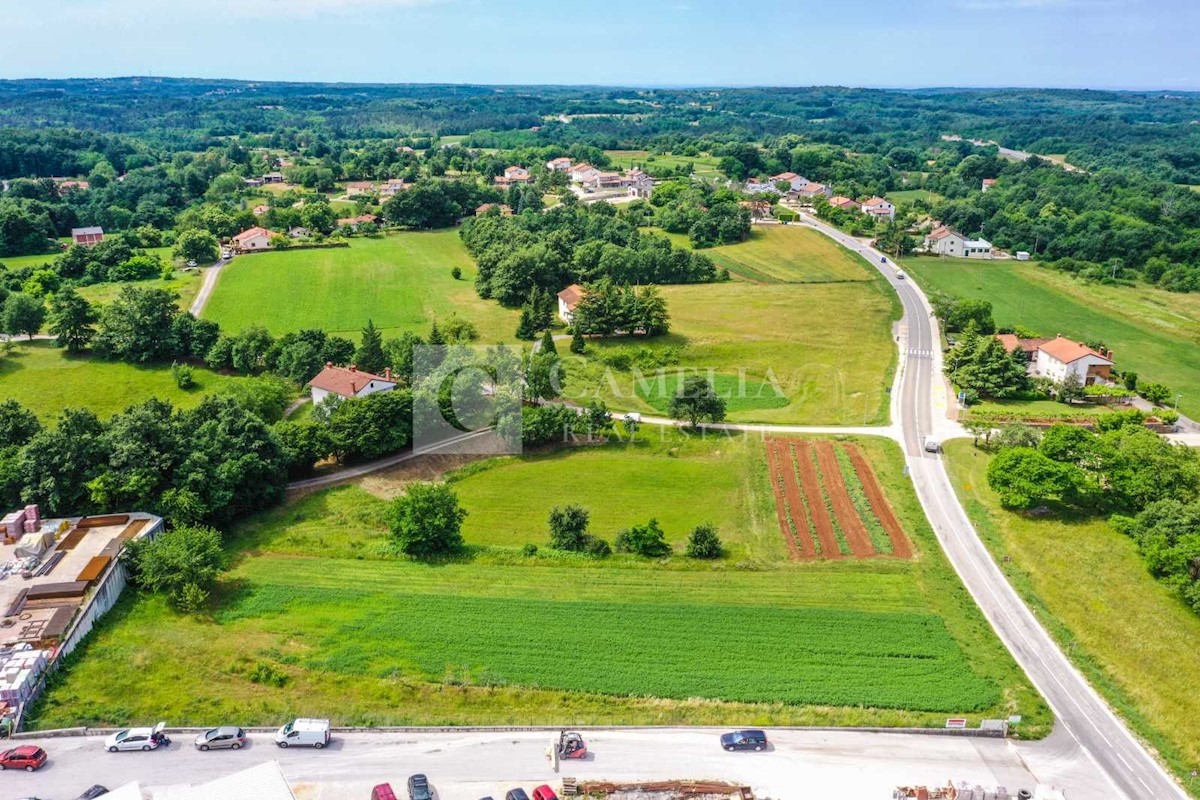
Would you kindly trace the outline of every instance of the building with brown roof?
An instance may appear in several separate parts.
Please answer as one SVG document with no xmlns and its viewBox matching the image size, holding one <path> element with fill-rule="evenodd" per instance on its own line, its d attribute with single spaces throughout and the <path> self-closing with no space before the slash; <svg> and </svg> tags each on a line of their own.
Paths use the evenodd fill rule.
<svg viewBox="0 0 1200 800">
<path fill-rule="evenodd" d="M 995 338 L 1001 342 L 1007 352 L 1012 353 L 1020 350 L 1031 365 L 1032 373 L 1060 383 L 1069 375 L 1075 375 L 1083 385 L 1090 385 L 1098 381 L 1111 382 L 1111 370 L 1114 364 L 1114 353 L 1110 350 L 1097 350 L 1059 335 L 1053 338 L 1022 338 L 1012 334 L 997 334 Z"/>
<path fill-rule="evenodd" d="M 585 293 L 584 288 L 578 284 L 573 284 L 558 293 L 558 315 L 565 323 L 570 324 L 574 311 L 582 299 Z"/>
<path fill-rule="evenodd" d="M 234 249 L 240 252 L 246 252 L 271 249 L 270 239 L 275 234 L 264 228 L 257 226 L 246 230 L 233 237 L 232 242 Z"/>
<path fill-rule="evenodd" d="M 397 382 L 393 380 L 390 368 L 386 369 L 383 376 L 377 375 L 357 369 L 355 365 L 343 367 L 327 362 L 324 369 L 307 384 L 310 388 L 313 404 L 319 403 L 332 394 L 346 399 L 362 397 L 379 392 L 390 391 L 396 388 Z"/>
<path fill-rule="evenodd" d="M 831 206 L 845 210 L 860 210 L 860 204 L 855 200 L 845 196 L 838 195 L 830 198 L 828 202 Z"/>
</svg>

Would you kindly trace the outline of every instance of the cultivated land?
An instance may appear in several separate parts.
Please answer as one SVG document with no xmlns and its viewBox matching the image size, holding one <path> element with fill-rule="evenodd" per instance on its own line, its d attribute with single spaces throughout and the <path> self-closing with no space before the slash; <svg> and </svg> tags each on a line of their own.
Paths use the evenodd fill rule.
<svg viewBox="0 0 1200 800">
<path fill-rule="evenodd" d="M 272 252 L 239 257 L 223 271 L 203 317 L 218 321 L 223 329 L 235 332 L 252 325 L 264 325 L 275 335 L 314 327 L 356 338 L 369 319 L 390 337 L 409 330 L 426 336 L 432 322 L 456 314 L 476 324 L 482 342 L 512 341 L 518 313 L 477 297 L 473 283 L 477 269 L 454 230 L 429 233 L 405 233 L 383 237 L 351 239 L 351 247 Z M 450 276 L 453 266 L 461 267 L 462 278 L 456 281 Z"/>
<path fill-rule="evenodd" d="M 885 387 L 890 386 L 896 351 L 890 335 L 892 321 L 898 316 L 895 299 L 880 281 L 849 283 L 756 285 L 743 282 L 662 287 L 671 318 L 671 334 L 651 339 L 589 341 L 587 358 L 572 357 L 561 347 L 567 366 L 566 397 L 582 402 L 599 395 L 611 408 L 661 414 L 666 411 L 682 370 L 714 371 L 717 390 L 725 396 L 730 421 L 751 422 L 860 425 L 886 422 L 888 405 Z M 675 356 L 658 379 L 654 367 L 641 367 L 642 374 L 612 369 L 610 378 L 602 361 L 617 352 L 635 353 L 644 347 L 657 354 L 675 347 Z"/>
<path fill-rule="evenodd" d="M 990 456 L 973 448 L 968 440 L 956 440 L 945 445 L 952 481 L 969 515 L 1008 578 L 1088 678 L 1181 776 L 1200 767 L 1200 696 L 1196 691 L 1200 670 L 1195 654 L 1200 650 L 1200 618 L 1148 573 L 1133 541 L 1112 529 L 1103 519 L 1062 518 L 1056 514 L 1035 518 L 1004 511 L 987 485 L 985 473 Z"/>
<path fill-rule="evenodd" d="M 69 356 L 49 341 L 41 340 L 31 342 L 15 340 L 11 355 L 0 359 L 0 397 L 15 399 L 36 413 L 44 423 L 50 422 L 65 408 L 87 407 L 102 419 L 153 397 L 168 400 L 178 407 L 193 407 L 205 396 L 238 379 L 219 375 L 199 367 L 194 368 L 195 388 L 185 391 L 177 388 L 168 365 L 139 366 L 87 357 Z"/>
<path fill-rule="evenodd" d="M 605 561 L 545 552 L 523 557 L 518 545 L 480 545 L 499 525 L 466 532 L 475 544 L 467 560 L 426 566 L 387 555 L 384 502 L 354 485 L 310 495 L 247 522 L 230 535 L 238 561 L 217 592 L 210 615 L 191 617 L 171 613 L 158 598 L 127 596 L 88 641 L 34 716 L 42 728 L 165 716 L 177 725 L 235 718 L 241 723 L 270 723 L 297 714 L 328 716 L 340 724 L 457 723 L 918 724 L 940 726 L 947 715 L 965 713 L 972 719 L 1022 713 L 1025 735 L 1046 732 L 1050 715 L 987 627 L 941 554 L 901 469 L 902 455 L 890 441 L 865 437 L 857 442 L 880 475 L 883 489 L 917 548 L 917 558 L 789 562 L 763 549 L 750 569 L 731 559 L 699 564 L 678 556 L 665 565 L 621 555 Z M 688 473 L 669 470 L 668 461 L 718 463 L 769 502 L 763 467 L 748 468 L 749 453 L 766 453 L 758 439 L 741 453 L 727 441 L 696 442 L 669 431 L 646 444 L 637 457 L 660 458 L 671 482 Z M 515 487 L 541 480 L 545 455 L 467 468 L 454 484 L 470 512 L 493 500 L 488 483 Z M 644 472 L 616 473 L 589 448 L 559 457 L 561 482 L 583 487 L 603 481 L 628 489 L 646 481 Z M 738 530 L 721 530 L 737 547 Z M 575 500 L 597 498 L 586 489 Z"/>
<path fill-rule="evenodd" d="M 1200 298 L 1189 295 L 1178 295 L 1147 287 L 1110 287 L 1088 284 L 1030 263 L 929 258 L 908 258 L 903 265 L 927 290 L 936 290 L 963 297 L 991 300 L 997 325 L 1023 325 L 1049 337 L 1057 333 L 1080 340 L 1099 340 L 1116 351 L 1117 368 L 1137 371 L 1142 382 L 1158 381 L 1183 395 L 1179 410 L 1193 416 L 1200 414 L 1200 312 Z"/>
<path fill-rule="evenodd" d="M 798 225 L 755 226 L 746 242 L 701 250 L 719 266 L 727 268 L 732 275 L 752 282 L 765 283 L 815 283 L 871 281 L 875 275 L 862 260 L 819 233 Z M 678 245 L 687 246 L 687 238 L 683 236 L 671 237 Z"/>
</svg>

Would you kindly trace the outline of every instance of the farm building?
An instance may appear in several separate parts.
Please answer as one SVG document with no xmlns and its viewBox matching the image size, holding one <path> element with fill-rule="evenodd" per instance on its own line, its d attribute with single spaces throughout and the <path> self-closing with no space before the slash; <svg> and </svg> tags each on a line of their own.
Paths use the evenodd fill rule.
<svg viewBox="0 0 1200 800">
<path fill-rule="evenodd" d="M 993 245 L 983 238 L 966 240 L 964 244 L 964 256 L 968 258 L 989 259 L 993 258 Z"/>
<path fill-rule="evenodd" d="M 578 284 L 573 284 L 558 293 L 558 315 L 565 323 L 570 324 L 573 313 L 575 309 L 584 296 L 584 288 Z"/>
<path fill-rule="evenodd" d="M 234 249 L 240 252 L 245 252 L 271 249 L 270 239 L 274 234 L 268 230 L 257 226 L 246 230 L 233 237 L 232 242 Z"/>
<path fill-rule="evenodd" d="M 392 377 L 390 368 L 381 376 L 360 370 L 354 365 L 347 367 L 336 366 L 327 362 L 324 369 L 307 384 L 310 388 L 313 404 L 319 403 L 332 394 L 344 398 L 357 398 L 380 392 L 390 391 L 396 388 L 397 383 Z"/>
<path fill-rule="evenodd" d="M 102 241 L 104 237 L 104 233 L 102 228 L 98 226 L 89 227 L 75 228 L 71 229 L 71 236 L 74 244 L 90 247 L 95 245 Z"/>
<path fill-rule="evenodd" d="M 279 172 L 271 172 L 264 174 L 261 178 L 263 183 L 284 183 L 284 176 Z"/>
</svg>

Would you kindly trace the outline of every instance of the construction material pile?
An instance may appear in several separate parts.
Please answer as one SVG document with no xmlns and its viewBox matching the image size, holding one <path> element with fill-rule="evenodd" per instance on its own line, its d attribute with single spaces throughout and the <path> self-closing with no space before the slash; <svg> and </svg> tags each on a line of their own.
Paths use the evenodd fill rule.
<svg viewBox="0 0 1200 800">
<path fill-rule="evenodd" d="M 580 794 L 591 797 L 606 797 L 612 800 L 753 800 L 753 791 L 748 787 L 718 781 L 663 781 L 620 783 L 601 781 L 593 781 L 579 784 L 578 790 Z"/>
</svg>

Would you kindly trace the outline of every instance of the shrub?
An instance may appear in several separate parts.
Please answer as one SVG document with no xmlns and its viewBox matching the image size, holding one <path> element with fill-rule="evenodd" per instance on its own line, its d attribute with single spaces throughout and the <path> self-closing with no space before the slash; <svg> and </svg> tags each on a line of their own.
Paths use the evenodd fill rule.
<svg viewBox="0 0 1200 800">
<path fill-rule="evenodd" d="M 550 532 L 550 546 L 555 549 L 579 552 L 586 550 L 588 537 L 589 512 L 581 506 L 571 504 L 564 506 L 555 506 L 550 512 L 548 521 Z"/>
<path fill-rule="evenodd" d="M 1151 382 L 1143 384 L 1137 388 L 1137 392 L 1145 399 L 1149 402 L 1155 405 L 1160 405 L 1164 403 L 1169 399 L 1171 392 L 1169 388 L 1163 384 Z"/>
<path fill-rule="evenodd" d="M 272 665 L 262 662 L 258 662 L 250 673 L 249 678 L 252 683 L 272 686 L 281 688 L 287 684 L 289 680 L 288 675 L 276 669 Z"/>
<path fill-rule="evenodd" d="M 172 364 L 171 373 L 174 380 L 178 388 L 182 390 L 190 390 L 196 386 L 192 367 L 186 364 L 181 364 L 176 362 Z"/>
<path fill-rule="evenodd" d="M 612 548 L 607 541 L 601 538 L 588 535 L 585 553 L 589 555 L 601 558 L 608 557 L 612 552 Z"/>
<path fill-rule="evenodd" d="M 691 533 L 688 540 L 686 551 L 688 557 L 699 559 L 716 559 L 721 557 L 723 550 L 716 528 L 710 523 L 705 523 L 696 527 Z"/>
<path fill-rule="evenodd" d="M 1178 412 L 1172 409 L 1160 409 L 1154 414 L 1164 425 L 1173 425 L 1178 422 L 1180 415 Z"/>
<path fill-rule="evenodd" d="M 531 557 L 536 555 L 538 551 L 538 546 L 533 543 L 526 543 L 522 549 L 522 553 L 524 556 Z"/>
<path fill-rule="evenodd" d="M 446 483 L 417 482 L 409 485 L 406 493 L 393 501 L 391 531 L 394 539 L 402 551 L 411 556 L 422 558 L 456 553 L 462 549 L 461 525 L 467 514 L 466 510 L 459 507 L 457 495 Z"/>
<path fill-rule="evenodd" d="M 628 552 L 647 557 L 661 557 L 671 554 L 671 546 L 665 541 L 665 537 L 656 519 L 652 518 L 646 525 L 636 525 L 621 531 L 615 541 L 615 549 L 619 552 Z"/>
<path fill-rule="evenodd" d="M 462 275 L 462 269 L 458 266 L 454 266 L 451 270 L 451 275 L 454 280 L 460 280 Z"/>
</svg>

